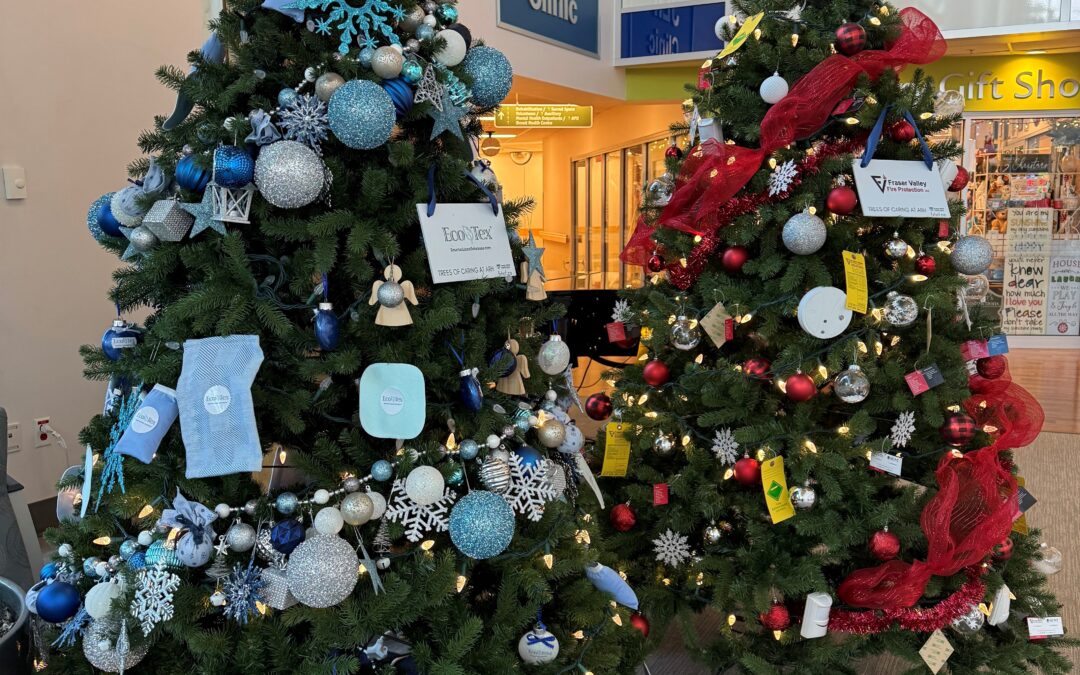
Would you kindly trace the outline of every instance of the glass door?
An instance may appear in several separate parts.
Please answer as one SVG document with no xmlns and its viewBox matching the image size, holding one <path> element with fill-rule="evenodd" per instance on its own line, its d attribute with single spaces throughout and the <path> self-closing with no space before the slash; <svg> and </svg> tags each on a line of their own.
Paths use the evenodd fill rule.
<svg viewBox="0 0 1080 675">
<path fill-rule="evenodd" d="M 621 262 L 618 256 L 621 251 L 623 224 L 623 184 L 622 151 L 608 152 L 605 159 L 604 225 L 603 229 L 604 245 L 603 266 L 604 272 L 603 289 L 619 289 L 622 283 Z"/>
<path fill-rule="evenodd" d="M 625 149 L 625 174 L 624 211 L 625 217 L 623 221 L 624 226 L 621 240 L 620 251 L 625 247 L 637 224 L 645 180 L 645 149 L 643 145 Z M 642 285 L 644 276 L 642 267 L 635 265 L 623 265 L 624 273 L 624 283 L 629 286 L 636 287 Z"/>
<path fill-rule="evenodd" d="M 588 276 L 587 289 L 603 289 L 604 251 L 604 191 L 605 187 L 604 176 L 604 159 L 601 155 L 589 159 L 589 190 L 588 227 Z"/>
<path fill-rule="evenodd" d="M 572 183 L 573 234 L 572 243 L 573 275 L 571 288 L 587 288 L 588 270 L 588 241 L 587 237 L 588 225 L 588 173 L 586 160 L 580 160 L 573 163 Z"/>
</svg>

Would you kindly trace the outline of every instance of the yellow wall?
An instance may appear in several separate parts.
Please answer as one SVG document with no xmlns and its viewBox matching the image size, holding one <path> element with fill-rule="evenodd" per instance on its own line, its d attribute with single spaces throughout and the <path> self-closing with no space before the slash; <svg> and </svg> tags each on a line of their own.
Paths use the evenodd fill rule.
<svg viewBox="0 0 1080 675">
<path fill-rule="evenodd" d="M 505 150 L 498 155 L 490 159 L 493 170 L 503 188 L 504 198 L 508 200 L 529 197 L 535 202 L 534 210 L 523 218 L 518 227 L 526 239 L 529 231 L 533 232 L 539 246 L 544 247 L 542 231 L 544 222 L 544 192 L 543 175 L 544 157 L 542 152 L 533 152 L 529 162 L 521 166 L 511 160 L 508 151 Z"/>
</svg>

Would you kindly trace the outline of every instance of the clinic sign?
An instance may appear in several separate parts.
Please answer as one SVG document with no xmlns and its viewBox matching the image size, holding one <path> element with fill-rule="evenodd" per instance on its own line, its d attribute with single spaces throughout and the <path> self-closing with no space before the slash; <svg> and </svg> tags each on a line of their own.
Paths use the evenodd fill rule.
<svg viewBox="0 0 1080 675">
<path fill-rule="evenodd" d="M 948 57 L 923 67 L 925 71 L 937 80 L 941 91 L 958 90 L 965 98 L 965 112 L 1030 111 L 1060 110 L 1080 108 L 1080 53 L 1049 55 L 1024 55 L 993 57 Z"/>
<path fill-rule="evenodd" d="M 724 1 L 671 8 L 622 12 L 620 19 L 620 58 L 658 57 L 705 52 L 717 52 L 725 45 L 715 34 L 715 23 L 727 13 Z"/>
<path fill-rule="evenodd" d="M 500 27 L 595 57 L 599 58 L 599 0 L 498 0 L 498 11 L 497 22 Z"/>
</svg>

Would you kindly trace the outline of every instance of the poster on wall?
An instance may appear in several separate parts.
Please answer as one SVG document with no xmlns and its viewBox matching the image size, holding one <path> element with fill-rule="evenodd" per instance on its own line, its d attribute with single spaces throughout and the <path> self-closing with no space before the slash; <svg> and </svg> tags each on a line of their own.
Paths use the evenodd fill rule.
<svg viewBox="0 0 1080 675">
<path fill-rule="evenodd" d="M 1051 258 L 1049 268 L 1049 293 L 1047 309 L 1046 335 L 1080 335 L 1080 257 L 1076 256 Z"/>
<path fill-rule="evenodd" d="M 1010 255 L 1006 257 L 1004 265 L 1003 296 L 1001 315 L 1003 332 L 1009 335 L 1044 335 L 1046 330 L 1049 281 L 1049 271 L 1050 259 L 1046 257 L 1031 257 Z"/>
<path fill-rule="evenodd" d="M 1051 252 L 1054 210 L 1046 208 L 1009 208 L 1007 212 L 1007 220 L 1005 242 L 1005 257 L 1015 256 L 1026 257 L 1049 256 Z"/>
</svg>

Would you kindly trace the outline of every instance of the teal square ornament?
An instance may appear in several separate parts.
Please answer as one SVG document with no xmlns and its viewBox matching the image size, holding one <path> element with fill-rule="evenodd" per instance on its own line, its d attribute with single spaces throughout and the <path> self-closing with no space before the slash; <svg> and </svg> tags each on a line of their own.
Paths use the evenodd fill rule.
<svg viewBox="0 0 1080 675">
<path fill-rule="evenodd" d="M 419 369 L 409 364 L 377 363 L 368 367 L 361 376 L 359 390 L 359 413 L 361 426 L 368 435 L 379 438 L 408 440 L 417 437 L 423 429 L 426 417 L 426 402 L 424 377 Z"/>
</svg>

